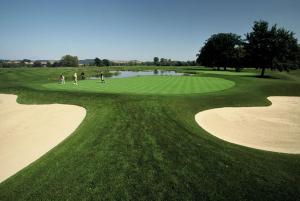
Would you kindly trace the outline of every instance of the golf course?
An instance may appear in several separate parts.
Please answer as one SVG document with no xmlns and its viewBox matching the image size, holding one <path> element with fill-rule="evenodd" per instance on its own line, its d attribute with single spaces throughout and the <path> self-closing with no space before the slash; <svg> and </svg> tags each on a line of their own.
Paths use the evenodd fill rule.
<svg viewBox="0 0 300 201">
<path fill-rule="evenodd" d="M 0 37 L 0 201 L 300 201 L 300 0 L 279 1 L 255 0 L 250 1 L 158 0 L 141 1 L 135 0 L 54 0 L 50 1 L 30 0 L 2 0 L 1 4 L 0 21 L 1 32 Z"/>
<path fill-rule="evenodd" d="M 264 78 L 258 77 L 259 70 L 245 69 L 241 72 L 219 71 L 202 71 L 200 67 L 151 66 L 145 67 L 127 66 L 121 67 L 109 66 L 111 67 L 59 68 L 0 68 L 0 94 L 16 94 L 19 107 L 31 106 L 33 108 L 42 105 L 62 106 L 72 105 L 82 112 L 80 113 L 65 112 L 58 115 L 70 118 L 80 117 L 68 134 L 52 145 L 39 157 L 0 183 L 0 201 L 31 200 L 181 200 L 277 200 L 294 201 L 300 198 L 300 156 L 296 144 L 293 152 L 283 153 L 279 150 L 265 150 L 259 146 L 254 148 L 248 143 L 240 144 L 236 141 L 231 141 L 208 132 L 215 130 L 202 126 L 195 119 L 196 114 L 213 109 L 240 108 L 278 108 L 286 102 L 290 101 L 289 97 L 300 97 L 300 70 L 282 72 L 267 70 Z M 154 76 L 142 76 L 123 78 L 105 78 L 103 83 L 98 79 L 88 79 L 99 71 L 106 71 L 122 70 L 136 71 L 157 69 L 191 73 L 191 75 L 169 76 L 160 75 Z M 221 131 L 239 131 L 243 134 L 243 129 L 259 129 L 260 119 L 255 121 L 250 127 L 240 127 L 230 128 L 235 122 L 223 122 Z M 298 116 L 293 115 L 297 110 L 298 98 L 289 104 L 295 107 L 282 110 L 287 118 L 294 117 L 293 128 L 299 129 Z M 85 72 L 85 80 L 78 79 L 78 85 L 74 85 L 71 77 L 75 73 Z M 228 113 L 226 109 L 224 116 L 212 116 L 212 122 L 218 125 Z M 279 138 L 288 138 L 290 130 L 281 132 Z M 63 73 L 66 77 L 66 84 L 61 84 L 58 78 Z M 34 150 L 37 143 L 43 143 L 33 138 L 30 149 Z M 261 115 L 261 110 L 253 110 L 251 118 Z M 273 121 L 274 134 L 278 125 L 283 128 L 279 121 Z M 7 133 L 1 131 L 0 138 L 3 142 Z M 284 97 L 277 103 L 273 97 Z M 9 109 L 1 118 L 8 118 Z M 290 141 L 299 140 L 299 134 Z M 44 109 L 37 111 L 42 117 Z M 0 154 L 0 161 L 4 158 Z M 282 116 L 279 112 L 276 117 Z M 241 118 L 234 117 L 242 122 Z M 62 127 L 58 131 L 66 128 Z"/>
</svg>

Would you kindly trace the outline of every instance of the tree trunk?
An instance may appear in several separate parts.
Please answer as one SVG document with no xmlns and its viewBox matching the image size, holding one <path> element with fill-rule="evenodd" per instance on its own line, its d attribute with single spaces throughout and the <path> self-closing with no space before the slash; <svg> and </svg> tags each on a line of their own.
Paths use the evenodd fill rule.
<svg viewBox="0 0 300 201">
<path fill-rule="evenodd" d="M 224 71 L 226 71 L 226 65 L 224 68 Z"/>
<path fill-rule="evenodd" d="M 261 73 L 261 77 L 264 77 L 265 68 L 263 66 Z"/>
</svg>

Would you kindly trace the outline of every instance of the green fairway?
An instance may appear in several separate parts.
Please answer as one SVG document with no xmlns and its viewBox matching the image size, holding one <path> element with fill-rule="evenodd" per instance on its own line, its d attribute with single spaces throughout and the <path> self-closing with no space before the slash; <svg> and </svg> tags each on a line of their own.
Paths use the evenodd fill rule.
<svg viewBox="0 0 300 201">
<path fill-rule="evenodd" d="M 199 71 L 199 72 L 207 74 L 212 74 L 223 75 L 227 75 L 242 76 L 250 76 L 257 75 L 257 73 L 251 72 L 241 72 L 229 71 L 225 71 L 209 70 L 203 70 Z"/>
<path fill-rule="evenodd" d="M 79 81 L 79 86 L 73 86 L 70 82 L 63 87 L 56 82 L 59 73 L 64 73 L 69 81 L 75 70 L 79 73 L 84 70 L 86 75 L 93 75 L 97 71 L 88 67 L 83 69 L 74 68 L 0 69 L 0 93 L 18 94 L 18 102 L 24 104 L 46 104 L 57 103 L 83 106 L 88 112 L 84 120 L 74 133 L 35 162 L 0 184 L 0 201 L 73 200 L 137 200 L 141 201 L 158 200 L 205 200 L 209 201 L 244 200 L 267 201 L 271 200 L 282 201 L 294 201 L 300 198 L 300 155 L 285 154 L 270 152 L 248 148 L 223 141 L 211 135 L 197 125 L 194 115 L 203 110 L 222 107 L 265 106 L 271 104 L 265 97 L 272 96 L 300 96 L 300 71 L 293 71 L 286 73 L 267 71 L 268 79 L 246 76 L 214 75 L 196 77 L 137 77 L 106 80 L 107 84 L 100 84 L 98 80 Z M 199 87 L 207 91 L 214 89 L 214 93 L 195 92 Z M 234 82 L 235 86 L 228 90 L 216 91 L 222 89 L 223 85 L 232 86 Z M 181 95 L 188 91 L 195 94 L 175 96 L 179 91 Z M 193 67 L 192 71 L 197 73 L 197 67 Z M 164 84 L 175 87 L 169 89 Z M 161 78 L 161 85 L 156 85 Z M 109 70 L 115 70 L 113 66 Z M 184 83 L 185 87 L 179 84 Z"/>
<path fill-rule="evenodd" d="M 98 92 L 115 93 L 123 93 L 146 94 L 160 94 L 164 95 L 171 94 L 177 95 L 182 94 L 187 94 L 202 93 L 218 91 L 230 88 L 234 86 L 234 82 L 227 80 L 218 78 L 208 77 L 180 76 L 142 76 L 140 77 L 121 78 L 111 79 L 106 79 L 104 84 L 99 80 L 87 80 L 79 81 L 78 85 L 74 85 L 72 82 L 68 82 L 64 85 L 56 83 L 52 83 L 43 85 L 45 87 L 51 89 L 57 90 L 80 91 Z"/>
</svg>

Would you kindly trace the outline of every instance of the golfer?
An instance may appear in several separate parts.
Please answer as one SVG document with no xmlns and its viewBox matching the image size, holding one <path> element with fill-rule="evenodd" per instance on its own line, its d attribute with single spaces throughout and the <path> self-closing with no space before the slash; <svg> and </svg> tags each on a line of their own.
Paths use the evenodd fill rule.
<svg viewBox="0 0 300 201">
<path fill-rule="evenodd" d="M 77 73 L 75 72 L 73 76 L 74 80 L 74 84 L 77 85 L 78 85 L 77 78 Z"/>
<path fill-rule="evenodd" d="M 104 76 L 102 72 L 101 72 L 100 76 L 101 80 L 101 83 L 105 83 L 104 78 Z"/>
<path fill-rule="evenodd" d="M 65 84 L 65 78 L 63 74 L 60 75 L 61 84 Z"/>
<path fill-rule="evenodd" d="M 83 71 L 81 74 L 81 79 L 84 80 L 85 78 L 85 73 Z"/>
</svg>

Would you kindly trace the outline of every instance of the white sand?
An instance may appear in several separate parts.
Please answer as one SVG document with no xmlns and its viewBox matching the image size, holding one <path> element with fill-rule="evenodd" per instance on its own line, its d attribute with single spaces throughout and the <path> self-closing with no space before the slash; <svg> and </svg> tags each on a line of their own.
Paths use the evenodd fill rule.
<svg viewBox="0 0 300 201">
<path fill-rule="evenodd" d="M 0 182 L 11 176 L 37 159 L 61 142 L 75 130 L 83 120 L 86 114 L 86 110 L 81 107 L 73 105 L 54 104 L 46 105 L 23 105 L 16 103 L 17 95 L 12 95 L 0 94 L 0 174 Z"/>
<path fill-rule="evenodd" d="M 205 130 L 215 136 L 226 141 L 245 146 L 270 151 L 287 153 L 300 154 L 300 97 L 292 97 L 276 96 L 267 98 L 272 102 L 272 105 L 267 107 L 234 107 L 218 108 L 204 111 L 195 115 L 196 122 Z"/>
</svg>

